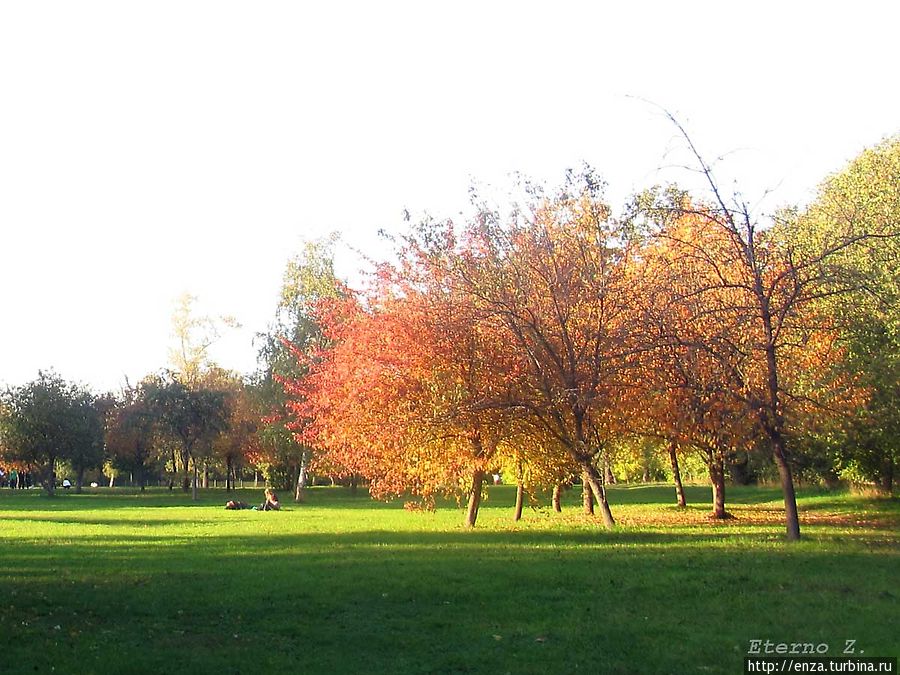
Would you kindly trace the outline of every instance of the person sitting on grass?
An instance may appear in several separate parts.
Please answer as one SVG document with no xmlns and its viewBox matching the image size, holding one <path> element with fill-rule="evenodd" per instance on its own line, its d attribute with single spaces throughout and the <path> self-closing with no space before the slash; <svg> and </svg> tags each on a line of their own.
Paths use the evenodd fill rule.
<svg viewBox="0 0 900 675">
<path fill-rule="evenodd" d="M 265 501 L 259 508 L 259 510 L 267 511 L 274 510 L 280 510 L 280 503 L 275 492 L 270 488 L 265 489 Z"/>
<path fill-rule="evenodd" d="M 230 510 L 238 510 L 249 509 L 251 508 L 249 504 L 241 501 L 230 500 L 225 504 L 225 509 Z"/>
</svg>

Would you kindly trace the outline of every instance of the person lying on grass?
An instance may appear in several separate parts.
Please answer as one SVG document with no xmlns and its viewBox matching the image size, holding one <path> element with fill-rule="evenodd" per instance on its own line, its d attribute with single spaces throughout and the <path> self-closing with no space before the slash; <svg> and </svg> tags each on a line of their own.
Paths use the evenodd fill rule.
<svg viewBox="0 0 900 675">
<path fill-rule="evenodd" d="M 225 509 L 230 510 L 238 510 L 249 509 L 267 511 L 276 510 L 280 510 L 280 503 L 275 492 L 271 489 L 265 489 L 265 501 L 258 507 L 255 506 L 251 507 L 248 503 L 240 501 L 230 500 L 225 504 Z"/>
</svg>

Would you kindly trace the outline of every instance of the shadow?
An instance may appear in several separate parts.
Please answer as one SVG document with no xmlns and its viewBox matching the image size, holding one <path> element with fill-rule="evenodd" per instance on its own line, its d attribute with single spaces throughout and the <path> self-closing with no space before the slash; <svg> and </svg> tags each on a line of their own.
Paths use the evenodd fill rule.
<svg viewBox="0 0 900 675">
<path fill-rule="evenodd" d="M 864 636 L 867 652 L 886 653 L 898 645 L 892 626 L 899 620 L 896 586 L 897 550 L 874 556 L 852 542 L 826 548 L 813 541 L 788 546 L 768 533 L 717 536 L 709 533 L 621 530 L 402 531 L 369 529 L 349 532 L 252 532 L 197 538 L 186 532 L 165 542 L 138 532 L 124 536 L 91 533 L 59 545 L 41 541 L 6 541 L 0 552 L 0 619 L 5 641 L 5 662 L 64 672 L 171 672 L 173 665 L 201 673 L 250 673 L 297 669 L 303 672 L 437 673 L 472 672 L 676 672 L 686 663 L 703 672 L 735 672 L 750 638 L 789 636 L 804 631 L 836 646 L 845 634 Z"/>
<path fill-rule="evenodd" d="M 31 524 L 44 523 L 67 526 L 80 526 L 84 525 L 91 526 L 104 526 L 121 528 L 126 527 L 171 527 L 184 525 L 184 519 L 143 518 L 132 520 L 127 520 L 120 518 L 60 518 L 44 516 L 30 516 L 26 517 L 0 517 L 0 523 L 26 523 Z M 207 519 L 203 521 L 194 521 L 213 523 L 215 519 Z"/>
</svg>

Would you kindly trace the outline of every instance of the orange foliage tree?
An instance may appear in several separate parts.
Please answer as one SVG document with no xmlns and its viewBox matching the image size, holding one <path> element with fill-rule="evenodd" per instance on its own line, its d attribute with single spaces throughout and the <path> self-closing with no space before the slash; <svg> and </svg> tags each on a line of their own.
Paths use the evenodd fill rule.
<svg viewBox="0 0 900 675">
<path fill-rule="evenodd" d="M 503 395 L 504 369 L 510 367 L 494 326 L 467 298 L 451 290 L 413 248 L 407 248 L 405 261 L 396 268 L 383 267 L 377 284 L 366 297 L 353 296 L 322 302 L 318 317 L 330 345 L 310 358 L 308 376 L 283 381 L 286 391 L 292 398 L 293 426 L 303 439 L 321 450 L 317 461 L 339 472 L 360 474 L 370 480 L 370 493 L 379 498 L 411 492 L 430 501 L 436 494 L 456 492 L 468 494 L 467 526 L 475 526 L 485 474 L 496 462 L 497 450 L 508 428 L 505 412 L 491 401 Z"/>
<path fill-rule="evenodd" d="M 725 518 L 725 465 L 730 452 L 750 445 L 756 432 L 755 421 L 746 407 L 753 362 L 748 358 L 753 340 L 753 325 L 743 320 L 739 297 L 733 288 L 719 285 L 719 275 L 727 264 L 729 241 L 705 219 L 688 213 L 666 224 L 666 236 L 652 239 L 642 252 L 643 328 L 648 332 L 647 339 L 657 347 L 645 353 L 642 361 L 641 392 L 635 406 L 635 415 L 644 433 L 668 440 L 670 458 L 677 447 L 694 449 L 707 466 L 713 491 L 713 518 Z M 715 268 L 705 264 L 706 260 L 718 260 Z M 677 476 L 677 461 L 672 457 L 673 471 Z M 683 494 L 679 487 L 679 501 L 683 504 Z"/>
<path fill-rule="evenodd" d="M 504 219 L 486 208 L 464 229 L 463 246 L 447 260 L 448 279 L 480 309 L 504 327 L 506 348 L 518 362 L 517 378 L 507 405 L 522 413 L 530 423 L 555 442 L 548 446 L 562 452 L 582 471 L 582 479 L 598 500 L 605 525 L 614 524 L 597 458 L 624 426 L 617 403 L 632 383 L 642 345 L 638 333 L 630 243 L 602 200 L 602 183 L 589 170 L 579 175 L 571 174 L 562 189 L 552 195 L 532 190 L 527 207 Z"/>
<path fill-rule="evenodd" d="M 645 211 L 653 222 L 653 236 L 671 251 L 669 265 L 685 270 L 684 283 L 672 287 L 673 302 L 686 312 L 689 325 L 712 321 L 713 327 L 697 344 L 725 365 L 724 355 L 733 360 L 727 367 L 733 397 L 742 403 L 776 464 L 784 498 L 787 538 L 799 540 L 800 530 L 793 475 L 791 441 L 800 431 L 791 425 L 791 411 L 800 402 L 819 405 L 829 398 L 837 381 L 806 382 L 801 388 L 796 364 L 818 360 L 814 373 L 830 371 L 830 361 L 836 353 L 815 337 L 831 330 L 813 311 L 820 298 L 846 292 L 853 284 L 834 264 L 839 254 L 871 236 L 863 231 L 848 231 L 807 249 L 792 244 L 777 225 L 762 226 L 743 203 L 726 204 L 709 168 L 695 151 L 701 170 L 708 180 L 714 200 L 707 204 L 690 201 L 684 194 L 673 190 L 663 197 L 649 200 Z"/>
</svg>

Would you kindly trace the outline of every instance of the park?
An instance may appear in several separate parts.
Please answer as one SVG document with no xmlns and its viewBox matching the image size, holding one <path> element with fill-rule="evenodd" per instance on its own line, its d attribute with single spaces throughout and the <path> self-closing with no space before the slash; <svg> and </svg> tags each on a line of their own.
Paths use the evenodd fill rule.
<svg viewBox="0 0 900 675">
<path fill-rule="evenodd" d="M 99 393 L 50 371 L 0 392 L 0 625 L 4 672 L 191 672 L 588 673 L 754 672 L 777 663 L 746 659 L 813 655 L 839 665 L 896 667 L 900 512 L 896 497 L 898 350 L 897 267 L 900 143 L 895 137 L 867 151 L 821 185 L 817 202 L 783 220 L 762 222 L 718 192 L 713 172 L 696 156 L 711 189 L 705 201 L 671 187 L 637 195 L 629 219 L 613 218 L 593 169 L 571 172 L 558 188 L 529 188 L 530 208 L 503 219 L 486 207 L 465 222 L 424 220 L 411 228 L 366 287 L 354 291 L 334 273 L 334 239 L 313 241 L 287 263 L 276 322 L 260 344 L 258 372 L 244 376 L 215 364 L 208 349 L 229 321 L 196 314 L 192 295 L 183 296 L 172 317 L 174 343 L 168 366 L 114 392 Z"/>
<path fill-rule="evenodd" d="M 684 3 L 317 3 L 103 3 L 0 3 L 3 115 L 0 186 L 0 674 L 462 674 L 896 672 L 900 645 L 900 101 L 895 79 L 897 17 L 880 5 L 695 7 Z"/>
<path fill-rule="evenodd" d="M 733 489 L 730 500 L 735 519 L 714 522 L 708 518 L 709 487 L 687 484 L 688 508 L 678 508 L 669 484 L 610 487 L 620 524 L 608 531 L 581 513 L 580 496 L 569 491 L 558 514 L 544 501 L 513 522 L 514 486 L 490 486 L 477 530 L 465 529 L 455 502 L 442 503 L 432 512 L 408 511 L 401 502 L 380 503 L 342 487 L 311 487 L 306 501 L 276 512 L 224 511 L 225 490 L 209 490 L 198 503 L 178 491 L 97 488 L 49 499 L 36 490 L 0 490 L 0 629 L 5 672 L 257 673 L 278 671 L 404 673 L 502 672 L 739 673 L 754 640 L 828 645 L 828 656 L 840 656 L 851 639 L 858 653 L 897 657 L 900 508 L 895 500 L 815 488 L 798 490 L 805 540 L 788 544 L 782 535 L 780 493 L 776 486 Z M 236 492 L 247 501 L 258 501 L 260 491 L 247 488 Z"/>
</svg>

